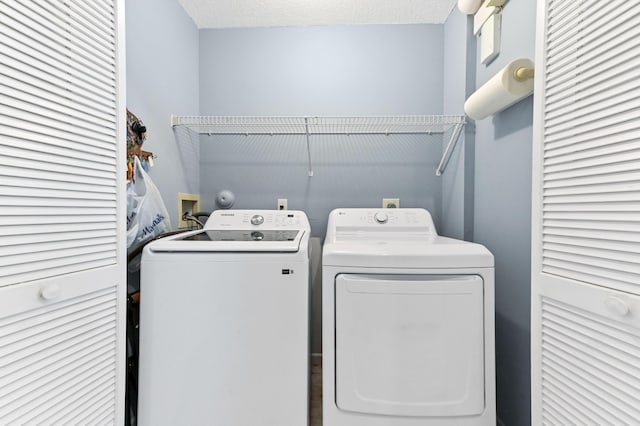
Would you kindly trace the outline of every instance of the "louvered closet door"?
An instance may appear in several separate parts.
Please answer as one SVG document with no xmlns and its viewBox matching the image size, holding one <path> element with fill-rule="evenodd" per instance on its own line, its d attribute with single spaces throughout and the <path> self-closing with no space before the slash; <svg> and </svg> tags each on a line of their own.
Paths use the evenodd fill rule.
<svg viewBox="0 0 640 426">
<path fill-rule="evenodd" d="M 639 424 L 640 416 L 640 2 L 623 0 L 604 2 L 593 0 L 546 0 L 538 2 L 534 136 L 532 254 L 532 424 L 566 425 L 571 424 Z"/>
<path fill-rule="evenodd" d="M 120 0 L 0 0 L 0 424 L 119 424 L 123 421 L 125 296 L 124 193 L 124 105 L 123 16 L 124 2 Z"/>
</svg>

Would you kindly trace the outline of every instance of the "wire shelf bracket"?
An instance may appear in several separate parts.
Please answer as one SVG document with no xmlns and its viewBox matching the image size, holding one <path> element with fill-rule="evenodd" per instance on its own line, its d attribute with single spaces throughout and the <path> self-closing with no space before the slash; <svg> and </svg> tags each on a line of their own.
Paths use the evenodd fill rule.
<svg viewBox="0 0 640 426">
<path fill-rule="evenodd" d="M 199 134 L 214 136 L 219 135 L 298 135 L 305 136 L 308 160 L 308 176 L 313 176 L 310 145 L 310 140 L 313 135 L 381 135 L 404 134 L 423 134 L 427 135 L 451 133 L 435 175 L 440 177 L 446 168 L 466 121 L 464 115 L 418 115 L 394 116 L 325 117 L 295 116 L 185 116 L 171 115 L 171 127 L 185 127 Z"/>
</svg>

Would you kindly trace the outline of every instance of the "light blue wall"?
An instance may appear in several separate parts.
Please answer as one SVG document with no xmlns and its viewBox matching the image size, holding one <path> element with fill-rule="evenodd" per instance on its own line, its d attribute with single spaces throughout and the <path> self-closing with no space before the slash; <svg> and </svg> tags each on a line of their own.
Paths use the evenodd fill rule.
<svg viewBox="0 0 640 426">
<path fill-rule="evenodd" d="M 443 98 L 443 25 L 368 25 L 290 28 L 203 30 L 200 35 L 200 112 L 204 115 L 295 115 L 326 116 L 420 114 L 441 114 Z M 275 208 L 277 197 L 289 198 L 289 208 L 305 210 L 310 218 L 313 234 L 323 238 L 329 210 L 339 207 L 379 207 L 383 197 L 399 197 L 403 207 L 427 207 L 439 218 L 441 183 L 434 175 L 441 153 L 440 137 L 385 137 L 342 136 L 338 137 L 312 137 L 311 152 L 315 176 L 308 178 L 306 146 L 302 137 L 241 137 L 226 141 L 204 136 L 201 147 L 201 180 L 204 205 L 213 210 L 215 193 L 227 188 L 236 194 L 236 208 Z"/>
<path fill-rule="evenodd" d="M 496 265 L 496 337 L 498 417 L 504 425 L 530 425 L 530 306 L 531 174 L 532 132 L 532 96 L 523 101 L 494 116 L 476 122 L 476 136 L 474 240 L 488 247 L 494 253 Z M 487 67 L 477 62 L 477 88 L 483 84 L 509 62 L 520 57 L 534 58 L 535 30 L 535 2 L 511 0 L 504 6 L 502 21 L 502 47 L 499 57 Z"/>
<path fill-rule="evenodd" d="M 198 31 L 177 0 L 126 0 L 126 11 L 127 107 L 143 121 L 147 128 L 148 137 L 142 149 L 156 153 L 155 167 L 150 170 L 150 174 L 162 194 L 170 215 L 173 227 L 177 228 L 177 192 L 199 192 L 198 160 L 193 151 L 198 146 L 187 143 L 178 144 L 170 125 L 170 114 L 198 114 L 199 89 L 198 84 Z"/>
<path fill-rule="evenodd" d="M 473 240 L 474 174 L 474 152 L 475 127 L 472 120 L 465 125 L 464 131 L 460 135 L 457 145 L 452 155 L 448 166 L 442 178 L 441 226 L 439 232 L 443 235 L 454 238 L 469 240 Z M 454 8 L 444 25 L 444 83 L 443 114 L 464 115 L 463 105 L 465 100 L 475 87 L 475 45 L 468 42 L 472 23 L 471 19 Z"/>
</svg>

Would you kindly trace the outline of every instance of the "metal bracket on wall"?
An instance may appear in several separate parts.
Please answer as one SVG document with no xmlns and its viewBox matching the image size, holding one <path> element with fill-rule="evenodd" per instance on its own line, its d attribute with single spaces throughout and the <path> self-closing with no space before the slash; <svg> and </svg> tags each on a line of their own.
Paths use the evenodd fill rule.
<svg viewBox="0 0 640 426">
<path fill-rule="evenodd" d="M 436 176 L 441 176 L 446 168 L 455 147 L 459 138 L 459 136 L 465 123 L 463 116 L 463 121 L 455 125 L 448 143 L 444 151 L 440 162 L 436 170 Z"/>
<path fill-rule="evenodd" d="M 390 116 L 326 117 L 268 116 L 181 116 L 171 115 L 171 127 L 181 126 L 186 127 L 199 134 L 214 136 L 227 135 L 298 135 L 305 136 L 307 147 L 308 173 L 310 177 L 314 175 L 312 164 L 310 145 L 310 136 L 315 135 L 378 135 L 411 134 L 438 135 L 451 131 L 451 136 L 444 150 L 442 158 L 436 170 L 436 175 L 440 177 L 445 170 L 465 122 L 465 115 L 424 115 Z"/>
<path fill-rule="evenodd" d="M 311 177 L 315 174 L 314 173 L 312 167 L 311 155 L 310 148 L 310 137 L 309 128 L 308 117 L 304 117 L 305 122 L 306 140 L 307 150 L 308 172 L 308 176 Z"/>
</svg>

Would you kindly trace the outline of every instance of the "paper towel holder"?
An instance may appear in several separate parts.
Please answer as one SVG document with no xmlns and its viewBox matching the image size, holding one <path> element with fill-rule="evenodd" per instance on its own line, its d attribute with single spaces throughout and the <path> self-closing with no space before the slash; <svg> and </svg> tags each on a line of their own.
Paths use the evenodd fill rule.
<svg viewBox="0 0 640 426">
<path fill-rule="evenodd" d="M 514 60 L 509 63 L 472 94 L 468 98 L 464 104 L 464 112 L 471 118 L 475 120 L 480 120 L 503 110 L 518 102 L 533 93 L 534 85 L 534 62 L 527 58 L 520 58 Z"/>
<path fill-rule="evenodd" d="M 533 68 L 522 67 L 518 67 L 513 73 L 515 81 L 523 82 L 529 79 L 534 78 L 535 73 Z"/>
</svg>

